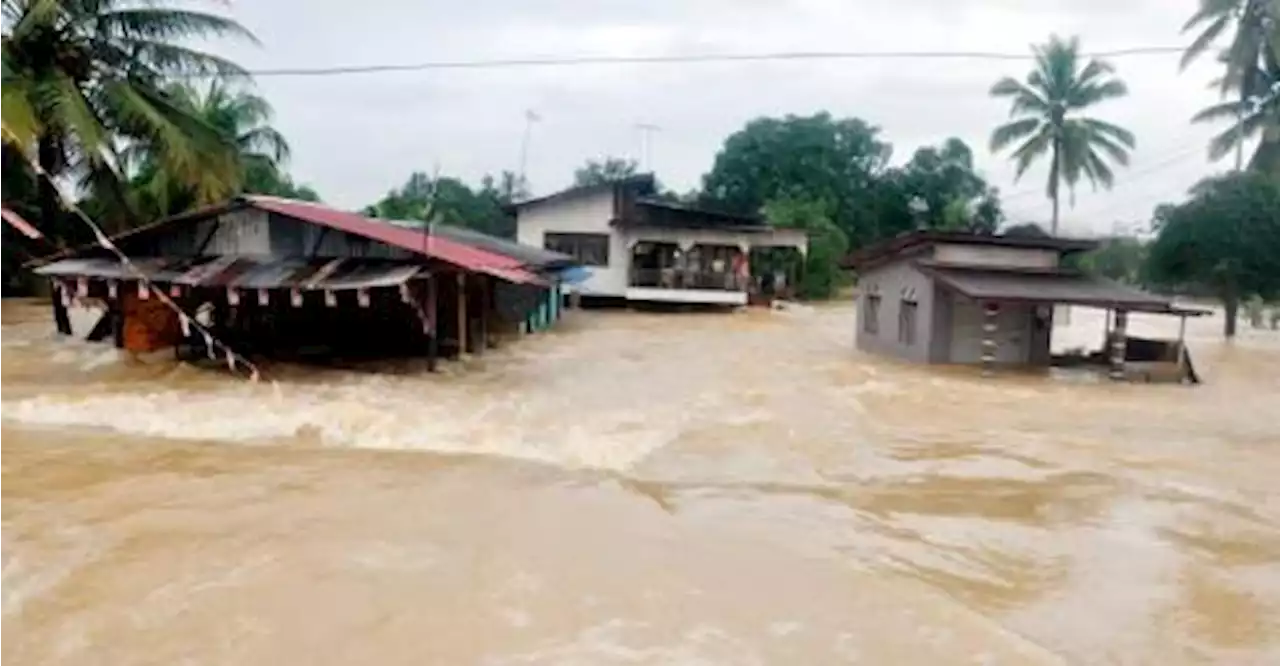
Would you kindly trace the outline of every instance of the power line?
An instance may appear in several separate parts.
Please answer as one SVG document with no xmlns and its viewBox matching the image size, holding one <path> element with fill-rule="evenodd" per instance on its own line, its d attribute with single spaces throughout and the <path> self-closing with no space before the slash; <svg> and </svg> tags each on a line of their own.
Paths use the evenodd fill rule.
<svg viewBox="0 0 1280 666">
<path fill-rule="evenodd" d="M 559 56 L 499 59 L 447 60 L 414 63 L 317 67 L 276 68 L 249 70 L 247 74 L 258 77 L 358 75 L 363 74 L 435 70 L 463 70 L 639 64 L 691 64 L 737 62 L 841 60 L 981 60 L 1022 61 L 1035 59 L 1035 55 L 1030 53 L 975 51 L 782 51 L 758 53 L 616 56 Z M 1107 58 L 1184 53 L 1186 46 L 1145 46 L 1086 53 L 1084 57 Z M 194 75 L 195 79 L 213 75 Z"/>
</svg>

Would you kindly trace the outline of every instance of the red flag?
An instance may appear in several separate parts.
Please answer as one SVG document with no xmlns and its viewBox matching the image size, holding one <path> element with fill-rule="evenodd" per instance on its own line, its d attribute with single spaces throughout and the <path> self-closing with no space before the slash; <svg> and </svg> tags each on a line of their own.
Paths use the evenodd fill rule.
<svg viewBox="0 0 1280 666">
<path fill-rule="evenodd" d="M 1 208 L 0 214 L 5 222 L 9 224 L 21 233 L 31 239 L 43 239 L 43 234 L 19 215 L 7 208 Z"/>
</svg>

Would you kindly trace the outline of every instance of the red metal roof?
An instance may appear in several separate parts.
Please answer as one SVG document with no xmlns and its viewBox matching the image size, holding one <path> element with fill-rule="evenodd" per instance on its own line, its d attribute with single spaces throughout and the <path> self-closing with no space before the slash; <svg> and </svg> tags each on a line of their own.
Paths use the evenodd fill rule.
<svg viewBox="0 0 1280 666">
<path fill-rule="evenodd" d="M 262 195 L 246 195 L 241 198 L 254 207 L 371 239 L 452 264 L 473 271 L 482 272 L 513 282 L 540 283 L 542 279 L 525 269 L 519 260 L 459 243 L 439 235 L 432 235 L 421 230 L 395 225 L 387 222 L 315 203 Z"/>
</svg>

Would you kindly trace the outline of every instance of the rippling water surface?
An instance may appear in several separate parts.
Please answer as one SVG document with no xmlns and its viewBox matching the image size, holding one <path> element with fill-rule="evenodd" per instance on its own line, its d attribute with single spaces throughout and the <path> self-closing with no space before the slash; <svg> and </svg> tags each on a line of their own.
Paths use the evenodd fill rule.
<svg viewBox="0 0 1280 666">
<path fill-rule="evenodd" d="M 1189 336 L 1204 386 L 1115 385 L 1083 375 L 980 377 L 966 370 L 914 367 L 853 351 L 853 311 L 844 305 L 794 311 L 672 315 L 573 311 L 562 327 L 429 376 L 412 364 L 341 370 L 271 367 L 276 383 L 252 385 L 160 358 L 122 359 L 109 347 L 57 339 L 38 304 L 5 302 L 3 313 L 3 659 L 11 663 L 393 664 L 1280 663 L 1280 333 L 1246 330 L 1232 345 L 1219 341 L 1219 319 L 1191 322 Z M 1102 315 L 1079 309 L 1055 336 L 1059 345 L 1099 344 Z M 1176 322 L 1138 317 L 1135 331 L 1176 333 Z"/>
</svg>

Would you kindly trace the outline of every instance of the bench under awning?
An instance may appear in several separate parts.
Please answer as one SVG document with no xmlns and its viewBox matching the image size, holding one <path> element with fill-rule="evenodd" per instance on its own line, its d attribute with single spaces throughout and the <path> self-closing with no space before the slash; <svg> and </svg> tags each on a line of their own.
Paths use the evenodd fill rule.
<svg viewBox="0 0 1280 666">
<path fill-rule="evenodd" d="M 1171 299 L 1107 280 L 1060 268 L 1011 268 L 971 265 L 946 264 L 929 260 L 913 262 L 920 270 L 934 279 L 942 286 L 972 300 L 1044 304 L 1076 305 L 1108 309 L 1192 316 L 1207 315 L 1211 311 L 1175 306 Z"/>
</svg>

